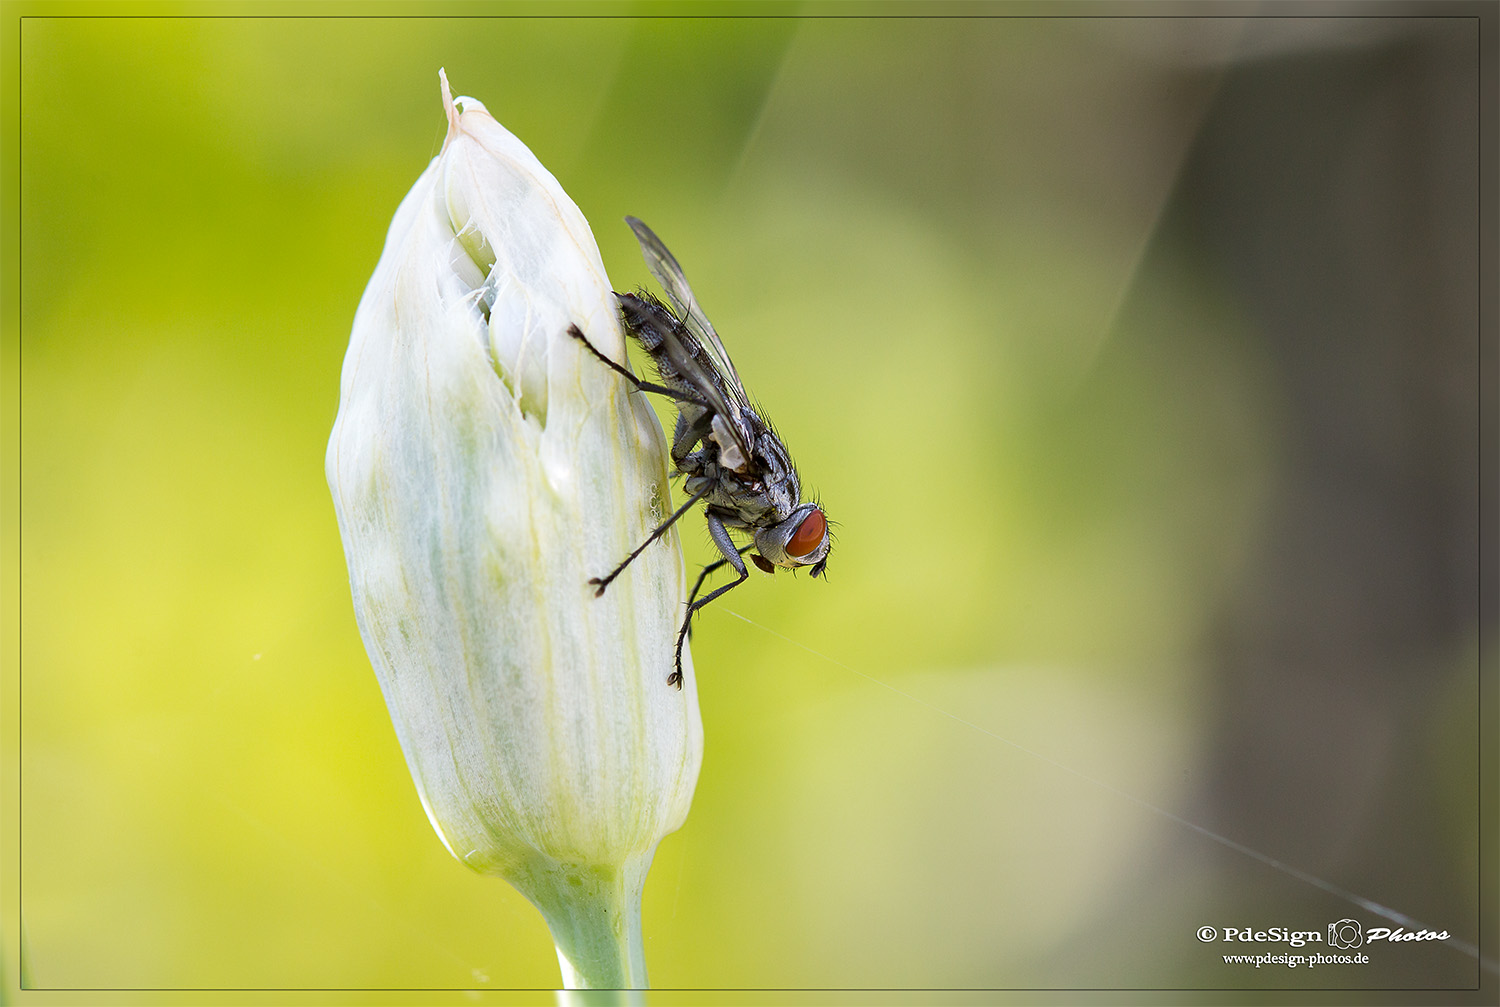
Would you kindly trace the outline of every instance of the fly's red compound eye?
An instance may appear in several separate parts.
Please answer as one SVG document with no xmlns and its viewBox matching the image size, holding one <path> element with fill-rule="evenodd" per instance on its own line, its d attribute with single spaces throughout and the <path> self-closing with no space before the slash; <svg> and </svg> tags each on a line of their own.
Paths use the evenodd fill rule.
<svg viewBox="0 0 1500 1007">
<path fill-rule="evenodd" d="M 821 510 L 815 508 L 801 523 L 790 539 L 786 547 L 786 553 L 792 558 L 801 558 L 813 552 L 822 542 L 825 536 L 827 525 L 826 519 Z"/>
</svg>

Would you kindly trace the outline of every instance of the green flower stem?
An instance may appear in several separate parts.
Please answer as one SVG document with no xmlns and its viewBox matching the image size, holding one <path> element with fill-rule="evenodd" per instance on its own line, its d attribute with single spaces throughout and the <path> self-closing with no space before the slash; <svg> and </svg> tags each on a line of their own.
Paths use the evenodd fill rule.
<svg viewBox="0 0 1500 1007">
<path fill-rule="evenodd" d="M 606 990 L 562 989 L 555 993 L 557 1007 L 644 1007 L 646 993 L 641 990 Z"/>
<path fill-rule="evenodd" d="M 641 919 L 641 896 L 652 852 L 625 860 L 623 865 L 561 863 L 538 854 L 527 867 L 506 876 L 543 913 L 557 949 L 565 989 L 647 989 Z"/>
</svg>

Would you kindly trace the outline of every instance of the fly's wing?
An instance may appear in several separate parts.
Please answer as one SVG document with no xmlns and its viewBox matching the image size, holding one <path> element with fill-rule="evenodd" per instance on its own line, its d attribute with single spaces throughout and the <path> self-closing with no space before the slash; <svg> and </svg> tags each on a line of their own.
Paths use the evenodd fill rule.
<svg viewBox="0 0 1500 1007">
<path fill-rule="evenodd" d="M 718 462 L 733 471 L 746 472 L 752 440 L 743 433 L 743 424 L 730 420 L 741 412 L 732 402 L 725 384 L 698 340 L 677 317 L 669 306 L 643 291 L 638 295 L 617 295 L 627 328 L 641 341 L 655 361 L 659 372 L 669 385 L 690 390 L 696 398 L 691 402 L 678 402 L 678 409 L 694 424 L 702 423 L 706 415 L 709 429 L 704 435 L 720 447 Z"/>
<path fill-rule="evenodd" d="M 637 218 L 627 215 L 626 220 L 638 238 L 648 268 L 660 284 L 685 325 L 703 349 L 719 379 L 715 384 L 721 388 L 731 408 L 721 411 L 745 457 L 749 457 L 753 436 L 749 423 L 743 414 L 754 411 L 740 379 L 716 332 L 699 305 L 677 260 L 650 228 Z"/>
</svg>

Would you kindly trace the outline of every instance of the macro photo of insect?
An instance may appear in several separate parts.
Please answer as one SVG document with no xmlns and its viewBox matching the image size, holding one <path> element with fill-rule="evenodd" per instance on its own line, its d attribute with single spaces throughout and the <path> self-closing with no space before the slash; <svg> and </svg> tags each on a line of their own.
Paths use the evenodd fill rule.
<svg viewBox="0 0 1500 1007">
<path fill-rule="evenodd" d="M 7 2 L 2 290 L 10 548 L 0 733 L 6 752 L 0 1003 L 823 1003 L 995 1003 L 1130 997 L 1153 1003 L 1500 1002 L 1493 877 L 1500 640 L 1500 326 L 1492 293 L 1498 16 L 1494 2 L 1036 5 L 436 4 L 371 7 L 378 16 L 299 17 L 271 8 Z"/>
<path fill-rule="evenodd" d="M 823 574 L 831 544 L 828 519 L 817 503 L 803 500 L 800 480 L 783 443 L 751 402 L 726 350 L 693 294 L 680 265 L 656 235 L 639 219 L 627 217 L 650 269 L 671 302 L 671 309 L 649 293 L 617 295 L 628 334 L 648 353 L 663 384 L 644 383 L 593 346 L 576 326 L 569 331 L 603 362 L 639 390 L 661 394 L 677 404 L 678 417 L 670 454 L 689 498 L 608 575 L 591 579 L 600 596 L 627 565 L 695 504 L 704 503 L 709 533 L 722 558 L 705 565 L 694 583 L 678 635 L 670 684 L 681 687 L 681 652 L 695 612 L 749 578 L 742 556 L 751 550 L 750 559 L 764 572 L 810 566 L 813 578 Z M 706 577 L 727 564 L 733 568 L 738 578 L 698 598 Z M 752 542 L 738 547 L 730 536 L 730 528 L 751 535 Z"/>
</svg>

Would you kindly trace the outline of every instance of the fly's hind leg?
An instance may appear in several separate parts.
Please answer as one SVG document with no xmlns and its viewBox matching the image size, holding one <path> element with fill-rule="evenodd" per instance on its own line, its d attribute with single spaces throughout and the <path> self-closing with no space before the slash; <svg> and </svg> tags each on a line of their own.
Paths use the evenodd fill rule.
<svg viewBox="0 0 1500 1007">
<path fill-rule="evenodd" d="M 569 326 L 568 334 L 581 342 L 584 347 L 597 359 L 641 391 L 661 394 L 678 401 L 687 402 L 699 405 L 707 405 L 701 398 L 661 385 L 643 381 L 638 378 L 626 368 L 611 359 L 593 345 L 579 327 L 575 324 Z"/>
<path fill-rule="evenodd" d="M 750 548 L 740 549 L 735 546 L 720 518 L 710 510 L 705 513 L 710 536 L 723 555 L 723 559 L 705 567 L 694 587 L 683 623 L 679 631 L 676 643 L 674 670 L 667 680 L 668 684 L 680 689 L 683 677 L 682 666 L 682 650 L 689 634 L 693 616 L 701 608 L 748 579 L 748 570 L 740 554 Z M 712 591 L 701 599 L 693 600 L 707 574 L 725 563 L 732 565 L 738 574 L 737 579 Z"/>
</svg>

